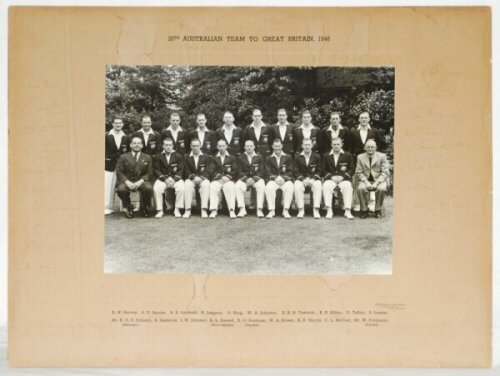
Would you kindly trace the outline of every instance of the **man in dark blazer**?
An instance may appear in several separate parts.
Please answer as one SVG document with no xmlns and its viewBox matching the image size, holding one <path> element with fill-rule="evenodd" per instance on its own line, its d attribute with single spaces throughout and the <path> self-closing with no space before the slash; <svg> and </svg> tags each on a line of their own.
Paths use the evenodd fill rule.
<svg viewBox="0 0 500 376">
<path fill-rule="evenodd" d="M 331 151 L 323 155 L 323 174 L 324 172 L 323 194 L 325 205 L 327 209 L 327 213 L 326 218 L 330 220 L 333 216 L 332 201 L 334 191 L 338 186 L 343 197 L 344 207 L 344 216 L 350 220 L 354 219 L 351 213 L 351 209 L 353 194 L 352 179 L 354 175 L 354 161 L 352 155 L 348 152 L 343 151 L 342 146 L 342 140 L 338 137 L 333 139 L 331 144 L 332 148 Z"/>
<path fill-rule="evenodd" d="M 365 145 L 368 140 L 374 140 L 378 145 L 383 146 L 383 141 L 379 131 L 371 127 L 370 122 L 370 116 L 368 112 L 362 112 L 359 116 L 359 124 L 351 130 L 350 135 L 351 151 L 355 159 L 359 154 L 364 153 L 365 149 Z"/>
<path fill-rule="evenodd" d="M 275 212 L 276 190 L 281 189 L 283 193 L 284 204 L 283 211 L 283 217 L 287 219 L 291 218 L 289 211 L 293 197 L 294 186 L 293 183 L 294 168 L 293 163 L 293 159 L 290 155 L 282 153 L 282 144 L 280 139 L 275 139 L 273 142 L 273 154 L 265 158 L 266 178 L 267 182 L 265 190 L 266 199 L 269 211 L 268 215 L 265 217 L 269 219 L 275 217 Z"/>
<path fill-rule="evenodd" d="M 193 139 L 190 144 L 191 152 L 185 159 L 184 166 L 184 175 L 185 179 L 184 183 L 185 189 L 184 193 L 185 199 L 185 212 L 182 218 L 190 218 L 191 215 L 192 199 L 195 192 L 195 187 L 199 189 L 201 201 L 201 218 L 209 218 L 207 213 L 210 190 L 210 169 L 211 157 L 208 155 L 202 154 L 200 149 L 201 147 L 199 139 Z"/>
<path fill-rule="evenodd" d="M 144 147 L 142 151 L 152 157 L 156 154 L 161 151 L 161 137 L 160 133 L 152 129 L 152 122 L 150 116 L 143 116 L 141 123 L 142 125 L 141 129 L 132 136 L 141 138 Z"/>
<path fill-rule="evenodd" d="M 170 117 L 170 125 L 167 129 L 162 132 L 161 137 L 162 141 L 166 138 L 171 138 L 174 142 L 174 150 L 180 154 L 185 155 L 188 151 L 188 147 L 187 142 L 188 134 L 186 130 L 180 126 L 181 119 L 179 113 L 172 113 Z"/>
<path fill-rule="evenodd" d="M 224 115 L 223 119 L 224 123 L 221 127 L 216 130 L 216 142 L 220 139 L 225 139 L 228 145 L 228 153 L 237 157 L 242 154 L 242 147 L 244 139 L 244 134 L 241 128 L 234 125 L 234 117 L 231 112 L 227 111 Z"/>
<path fill-rule="evenodd" d="M 313 196 L 313 214 L 314 218 L 319 218 L 321 217 L 319 212 L 322 195 L 322 184 L 321 180 L 322 176 L 322 163 L 320 155 L 318 153 L 312 152 L 312 141 L 309 139 L 303 139 L 302 146 L 303 151 L 295 158 L 295 180 L 294 184 L 295 196 L 295 200 L 299 210 L 297 218 L 303 218 L 305 213 L 304 208 L 304 196 L 306 188 L 310 188 Z"/>
<path fill-rule="evenodd" d="M 302 123 L 297 127 L 294 130 L 295 153 L 297 154 L 302 151 L 302 142 L 304 138 L 311 139 L 313 147 L 312 150 L 318 153 L 321 151 L 319 149 L 321 132 L 319 128 L 315 127 L 312 123 L 312 117 L 310 111 L 304 111 L 302 115 Z"/>
<path fill-rule="evenodd" d="M 184 158 L 181 154 L 174 151 L 173 142 L 170 138 L 163 139 L 163 151 L 153 157 L 153 170 L 156 180 L 153 187 L 157 213 L 155 218 L 160 218 L 164 216 L 163 205 L 163 194 L 168 189 L 173 189 L 175 192 L 175 202 L 174 215 L 177 219 L 181 217 L 180 209 L 184 209 L 184 182 L 182 178 L 184 170 Z"/>
<path fill-rule="evenodd" d="M 365 145 L 365 153 L 358 155 L 356 169 L 355 171 L 359 182 L 357 188 L 358 197 L 360 202 L 361 210 L 360 218 L 365 219 L 368 215 L 368 205 L 370 192 L 375 191 L 375 218 L 380 218 L 388 182 L 390 174 L 389 169 L 389 165 L 385 154 L 376 151 L 377 147 L 375 140 L 368 140 Z"/>
<path fill-rule="evenodd" d="M 279 138 L 282 142 L 283 147 L 282 150 L 283 152 L 292 156 L 293 158 L 295 155 L 294 126 L 288 123 L 287 118 L 287 113 L 285 109 L 279 109 L 277 114 L 278 122 L 274 125 L 272 127 L 273 132 L 272 137 L 273 140 Z"/>
<path fill-rule="evenodd" d="M 265 193 L 265 173 L 264 156 L 255 153 L 255 145 L 253 140 L 245 140 L 245 151 L 238 159 L 238 180 L 235 185 L 236 195 L 236 202 L 239 209 L 238 217 L 245 217 L 247 214 L 245 206 L 244 195 L 248 188 L 254 188 L 256 192 L 257 210 L 257 218 L 264 218 L 263 210 Z"/>
<path fill-rule="evenodd" d="M 201 113 L 197 115 L 197 128 L 189 132 L 188 145 L 190 145 L 191 140 L 196 139 L 200 140 L 201 148 L 201 153 L 209 155 L 215 155 L 217 152 L 217 142 L 215 136 L 215 132 L 208 129 L 206 125 L 207 121 L 205 114 Z"/>
<path fill-rule="evenodd" d="M 215 218 L 217 215 L 219 200 L 219 195 L 221 190 L 223 191 L 229 211 L 230 218 L 236 218 L 235 209 L 235 186 L 234 182 L 237 177 L 238 170 L 236 157 L 232 156 L 227 153 L 227 143 L 224 139 L 220 139 L 217 144 L 217 147 L 219 151 L 215 157 L 212 157 L 210 174 L 211 178 L 210 189 L 210 218 Z"/>
<path fill-rule="evenodd" d="M 253 121 L 250 125 L 245 128 L 244 135 L 244 140 L 253 140 L 255 145 L 255 151 L 265 157 L 271 154 L 272 134 L 272 128 L 263 122 L 262 121 L 262 115 L 260 109 L 254 109 L 252 116 Z"/>
<path fill-rule="evenodd" d="M 322 130 L 321 143 L 320 147 L 322 154 L 330 152 L 331 148 L 331 143 L 334 138 L 338 137 L 342 140 L 343 144 L 343 151 L 350 151 L 351 148 L 350 143 L 350 133 L 349 129 L 342 126 L 341 123 L 340 112 L 332 112 L 330 116 L 330 125 Z"/>
<path fill-rule="evenodd" d="M 117 162 L 120 156 L 128 151 L 130 143 L 130 139 L 124 132 L 122 129 L 124 124 L 122 118 L 115 118 L 113 121 L 113 127 L 110 131 L 105 133 L 105 205 L 104 212 L 106 216 L 113 213 L 116 179 L 116 168 Z"/>
<path fill-rule="evenodd" d="M 117 163 L 116 173 L 117 175 L 117 193 L 127 211 L 127 218 L 133 218 L 133 206 L 130 201 L 130 191 L 140 191 L 142 200 L 143 212 L 144 217 L 149 217 L 148 208 L 150 204 L 153 191 L 150 181 L 153 175 L 152 164 L 152 160 L 149 155 L 141 152 L 143 147 L 142 140 L 138 137 L 132 137 L 130 146 L 131 152 L 121 155 Z"/>
</svg>

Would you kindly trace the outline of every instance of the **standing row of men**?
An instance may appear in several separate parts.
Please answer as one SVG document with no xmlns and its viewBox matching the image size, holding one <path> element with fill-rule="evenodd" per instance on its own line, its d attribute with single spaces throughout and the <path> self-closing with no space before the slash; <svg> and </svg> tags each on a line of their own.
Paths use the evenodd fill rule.
<svg viewBox="0 0 500 376">
<path fill-rule="evenodd" d="M 131 206 L 126 191 L 142 190 L 145 202 L 149 202 L 147 196 L 152 192 L 151 181 L 152 170 L 157 178 L 154 187 L 158 212 L 156 217 L 162 217 L 163 201 L 160 197 L 165 189 L 172 188 L 176 193 L 176 216 L 180 216 L 179 208 L 185 207 L 184 217 L 190 217 L 191 199 L 196 186 L 200 191 L 203 218 L 207 217 L 208 198 L 211 198 L 210 216 L 217 216 L 215 204 L 218 200 L 218 193 L 223 189 L 229 208 L 231 217 L 236 217 L 230 202 L 237 201 L 240 218 L 246 215 L 242 194 L 250 187 L 255 188 L 257 195 L 257 215 L 263 218 L 264 191 L 268 200 L 269 218 L 273 218 L 276 189 L 282 189 L 284 198 L 284 217 L 290 218 L 288 211 L 294 191 L 299 212 L 298 217 L 303 217 L 303 192 L 310 186 L 314 200 L 314 216 L 318 218 L 322 192 L 326 203 L 328 219 L 332 217 L 331 202 L 334 189 L 338 186 L 344 199 L 345 216 L 351 220 L 352 181 L 358 194 L 362 217 L 366 216 L 366 192 L 374 189 L 377 193 L 376 217 L 379 215 L 388 176 L 386 156 L 376 151 L 376 140 L 380 142 L 377 132 L 370 127 L 368 112 L 360 113 L 358 127 L 352 131 L 341 126 L 339 113 L 331 113 L 331 125 L 322 131 L 311 124 L 311 114 L 307 111 L 302 114 L 302 125 L 292 126 L 287 121 L 286 111 L 281 108 L 278 112 L 278 122 L 273 126 L 264 125 L 260 110 L 254 110 L 252 123 L 244 131 L 234 125 L 234 117 L 229 111 L 224 114 L 224 125 L 214 132 L 206 129 L 206 117 L 202 113 L 197 116 L 198 128 L 188 133 L 180 125 L 179 114 L 171 114 L 170 125 L 162 134 L 152 130 L 150 117 L 142 118 L 142 128 L 130 138 L 122 131 L 123 123 L 122 119 L 114 119 L 112 130 L 106 134 L 106 179 L 105 214 L 111 212 L 116 177 L 118 176 L 117 191 L 127 209 Z M 354 174 L 354 157 L 346 150 L 352 150 L 355 157 L 365 150 L 375 158 L 368 160 L 368 170 Z M 357 157 L 357 171 L 365 167 Z M 133 172 L 129 179 L 123 171 Z M 170 174 L 160 173 L 166 167 Z M 129 146 L 133 151 L 127 154 Z M 324 184 L 322 173 L 325 169 Z M 255 167 L 259 173 L 253 174 Z M 159 147 L 164 150 L 158 154 Z M 323 150 L 323 159 L 319 154 Z"/>
</svg>

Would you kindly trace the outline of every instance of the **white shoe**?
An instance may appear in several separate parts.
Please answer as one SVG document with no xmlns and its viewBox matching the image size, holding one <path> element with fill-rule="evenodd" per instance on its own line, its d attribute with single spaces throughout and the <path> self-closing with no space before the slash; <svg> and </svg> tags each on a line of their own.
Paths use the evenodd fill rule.
<svg viewBox="0 0 500 376">
<path fill-rule="evenodd" d="M 353 209 L 355 211 L 360 211 L 361 209 L 360 205 L 358 204 L 354 206 Z"/>
<path fill-rule="evenodd" d="M 246 210 L 243 206 L 242 208 L 240 208 L 238 215 L 239 218 L 242 218 L 246 216 L 247 214 Z"/>
<path fill-rule="evenodd" d="M 333 211 L 330 207 L 329 209 L 328 207 L 326 217 L 324 218 L 331 219 L 333 218 Z"/>
<path fill-rule="evenodd" d="M 202 209 L 201 214 L 201 218 L 205 219 L 209 217 L 208 216 L 206 209 Z"/>
<path fill-rule="evenodd" d="M 217 216 L 217 211 L 215 210 L 213 210 L 210 215 L 210 218 L 216 218 Z M 202 213 L 202 218 L 203 216 L 203 211 Z"/>
<path fill-rule="evenodd" d="M 304 209 L 300 209 L 297 215 L 297 218 L 304 218 Z"/>
<path fill-rule="evenodd" d="M 276 211 L 272 210 L 267 214 L 266 218 L 269 219 L 273 218 L 275 216 L 275 212 Z"/>
<path fill-rule="evenodd" d="M 283 217 L 286 219 L 290 219 L 291 217 L 288 210 L 283 210 Z"/>
<path fill-rule="evenodd" d="M 165 215 L 164 214 L 163 210 L 159 210 L 155 216 L 155 218 L 161 218 Z"/>
<path fill-rule="evenodd" d="M 260 218 L 264 218 L 264 215 L 262 209 L 258 209 L 257 212 L 257 217 Z"/>
<path fill-rule="evenodd" d="M 191 210 L 186 210 L 183 215 L 184 220 L 185 219 L 190 218 L 191 214 Z"/>
<path fill-rule="evenodd" d="M 104 211 L 104 215 L 109 215 L 113 213 L 113 210 L 109 209 L 105 209 Z"/>
<path fill-rule="evenodd" d="M 347 219 L 352 220 L 355 218 L 352 215 L 350 210 L 345 210 L 345 214 L 344 215 Z"/>
<path fill-rule="evenodd" d="M 237 218 L 236 214 L 235 214 L 234 210 L 230 210 L 229 215 L 231 219 L 233 219 Z"/>
<path fill-rule="evenodd" d="M 313 215 L 315 219 L 317 219 L 321 218 L 321 216 L 319 212 L 319 209 L 315 208 L 314 210 L 313 208 Z"/>
<path fill-rule="evenodd" d="M 175 218 L 181 218 L 182 216 L 179 210 L 179 209 L 176 208 L 174 211 L 174 214 Z"/>
</svg>

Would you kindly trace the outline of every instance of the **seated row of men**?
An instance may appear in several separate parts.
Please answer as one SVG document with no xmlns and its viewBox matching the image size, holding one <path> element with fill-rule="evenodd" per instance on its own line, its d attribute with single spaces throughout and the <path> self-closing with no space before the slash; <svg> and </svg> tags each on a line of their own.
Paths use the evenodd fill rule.
<svg viewBox="0 0 500 376">
<path fill-rule="evenodd" d="M 312 151 L 322 154 L 331 151 L 331 140 L 336 137 L 340 137 L 343 141 L 343 148 L 355 156 L 363 152 L 366 139 L 375 139 L 379 149 L 383 149 L 384 138 L 380 132 L 370 126 L 370 115 L 366 112 L 359 114 L 359 125 L 351 129 L 342 126 L 339 112 L 331 113 L 329 126 L 321 129 L 313 125 L 310 111 L 303 112 L 300 126 L 288 123 L 286 110 L 282 109 L 278 111 L 278 122 L 273 125 L 268 125 L 262 121 L 261 110 L 255 109 L 252 116 L 252 123 L 243 129 L 234 124 L 234 117 L 232 113 L 226 112 L 223 117 L 223 125 L 215 131 L 207 129 L 207 120 L 205 114 L 198 114 L 196 119 L 197 125 L 196 129 L 188 130 L 180 126 L 181 118 L 176 112 L 170 115 L 170 125 L 160 133 L 152 129 L 152 119 L 148 116 L 142 117 L 142 128 L 131 136 L 141 137 L 144 147 L 143 152 L 152 156 L 162 151 L 162 139 L 169 138 L 173 140 L 176 152 L 186 155 L 190 153 L 190 145 L 192 138 L 200 140 L 202 153 L 212 155 L 217 154 L 217 141 L 224 138 L 228 145 L 229 154 L 239 156 L 244 150 L 243 144 L 249 139 L 253 140 L 256 147 L 256 152 L 266 157 L 272 153 L 272 141 L 277 138 L 281 139 L 284 152 L 293 156 L 302 151 L 302 139 L 309 138 L 312 142 Z M 122 134 L 123 120 L 117 117 L 113 122 L 113 129 L 107 134 L 106 149 L 107 159 L 114 153 L 119 152 L 120 148 L 127 149 L 130 141 L 129 137 L 125 134 L 121 145 L 117 148 L 112 138 Z"/>
<path fill-rule="evenodd" d="M 217 155 L 213 156 L 202 153 L 200 140 L 193 138 L 190 143 L 190 153 L 186 157 L 175 151 L 174 141 L 168 137 L 163 140 L 163 151 L 152 158 L 142 151 L 143 145 L 141 137 L 133 136 L 130 145 L 131 151 L 120 156 L 116 168 L 116 190 L 126 209 L 128 218 L 133 217 L 133 206 L 130 201 L 130 191 L 141 191 L 143 202 L 149 203 L 153 194 L 157 212 L 156 218 L 164 217 L 163 195 L 167 189 L 175 190 L 175 202 L 174 217 L 191 217 L 191 206 L 195 189 L 199 189 L 202 218 L 215 218 L 218 212 L 220 191 L 224 193 L 230 218 L 245 217 L 247 213 L 245 205 L 244 194 L 250 187 L 256 190 L 257 217 L 264 218 L 264 198 L 267 203 L 267 218 L 274 218 L 275 212 L 276 191 L 283 190 L 283 218 L 291 218 L 289 211 L 294 196 L 299 211 L 297 217 L 304 218 L 304 192 L 309 187 L 313 196 L 313 217 L 320 218 L 320 204 L 323 197 L 327 211 L 326 218 L 333 218 L 332 201 L 334 190 L 338 187 L 342 195 L 344 206 L 344 217 L 353 219 L 351 209 L 353 194 L 353 179 L 361 208 L 361 218 L 367 218 L 369 192 L 376 191 L 375 216 L 380 217 L 389 175 L 388 163 L 385 155 L 376 151 L 376 141 L 368 140 L 365 144 L 366 152 L 358 156 L 356 165 L 351 154 L 342 149 L 343 141 L 338 136 L 331 140 L 331 151 L 321 156 L 313 150 L 313 141 L 307 137 L 302 140 L 302 152 L 294 157 L 284 152 L 282 140 L 277 137 L 272 143 L 273 153 L 265 157 L 255 151 L 255 142 L 249 138 L 244 145 L 245 152 L 237 157 L 228 153 L 228 141 L 221 139 L 217 142 Z M 146 205 L 143 216 L 149 216 Z"/>
</svg>

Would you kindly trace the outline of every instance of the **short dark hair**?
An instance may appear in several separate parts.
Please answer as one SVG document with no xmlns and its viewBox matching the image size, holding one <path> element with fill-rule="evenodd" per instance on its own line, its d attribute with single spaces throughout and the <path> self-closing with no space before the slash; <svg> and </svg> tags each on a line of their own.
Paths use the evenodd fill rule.
<svg viewBox="0 0 500 376">
<path fill-rule="evenodd" d="M 164 145 L 165 141 L 168 141 L 172 143 L 173 145 L 174 143 L 174 142 L 172 138 L 168 137 L 167 137 L 163 139 L 163 143 Z"/>
<path fill-rule="evenodd" d="M 273 140 L 273 144 L 277 142 L 280 142 L 278 143 L 282 144 L 282 140 L 280 138 L 276 138 Z"/>
<path fill-rule="evenodd" d="M 196 141 L 196 142 L 200 143 L 201 146 L 201 143 L 199 139 L 195 137 L 196 138 L 191 139 L 190 143 L 192 146 L 192 143 Z"/>
</svg>

